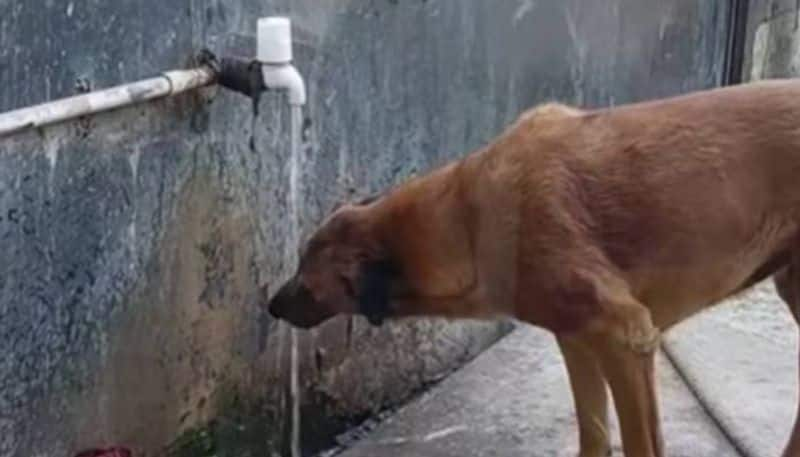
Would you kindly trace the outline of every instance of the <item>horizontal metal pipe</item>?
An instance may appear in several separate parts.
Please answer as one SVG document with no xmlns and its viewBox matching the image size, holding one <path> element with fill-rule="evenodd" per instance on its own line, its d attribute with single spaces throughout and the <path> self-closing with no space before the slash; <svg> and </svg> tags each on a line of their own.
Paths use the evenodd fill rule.
<svg viewBox="0 0 800 457">
<path fill-rule="evenodd" d="M 76 118 L 159 98 L 170 96 L 214 83 L 217 75 L 210 67 L 199 67 L 194 69 L 169 71 L 157 77 L 45 103 L 0 114 L 0 138 L 34 128 L 42 127 Z"/>
</svg>

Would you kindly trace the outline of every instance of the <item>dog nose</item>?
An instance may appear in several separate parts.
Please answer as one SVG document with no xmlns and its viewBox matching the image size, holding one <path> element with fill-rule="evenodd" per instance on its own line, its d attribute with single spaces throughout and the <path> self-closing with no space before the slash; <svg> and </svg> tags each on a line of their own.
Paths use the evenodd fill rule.
<svg viewBox="0 0 800 457">
<path fill-rule="evenodd" d="M 269 310 L 269 314 L 274 318 L 279 320 L 284 318 L 284 316 L 278 311 L 277 311 L 275 307 L 270 307 Z"/>
<path fill-rule="evenodd" d="M 286 313 L 293 296 L 294 296 L 296 287 L 294 278 L 282 286 L 269 303 L 268 308 L 270 315 L 277 319 L 286 319 Z"/>
<path fill-rule="evenodd" d="M 279 306 L 276 306 L 276 301 L 274 296 L 270 301 L 269 284 L 265 283 L 259 289 L 257 301 L 258 302 L 258 306 L 262 311 L 266 311 L 273 317 L 279 319 L 283 317 L 279 310 Z"/>
<path fill-rule="evenodd" d="M 280 293 L 271 300 L 268 306 L 268 311 L 271 316 L 277 319 L 284 319 L 285 315 L 282 310 L 283 306 L 281 306 Z"/>
</svg>

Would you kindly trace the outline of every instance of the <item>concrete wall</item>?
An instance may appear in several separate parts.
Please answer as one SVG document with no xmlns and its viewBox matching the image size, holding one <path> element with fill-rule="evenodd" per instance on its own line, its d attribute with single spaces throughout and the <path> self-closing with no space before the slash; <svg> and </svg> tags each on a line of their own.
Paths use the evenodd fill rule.
<svg viewBox="0 0 800 457">
<path fill-rule="evenodd" d="M 251 440 L 286 455 L 290 331 L 265 317 L 255 303 L 260 283 L 276 287 L 294 262 L 287 229 L 288 119 L 283 99 L 267 95 L 255 120 L 247 100 L 233 94 L 209 90 L 0 140 L 0 364 L 0 456 L 68 455 L 85 447 L 119 443 L 152 454 L 187 430 L 216 419 L 209 445 L 231 446 Z M 484 144 L 523 109 L 548 98 L 592 106 L 620 103 L 716 85 L 721 75 L 728 3 L 687 0 L 610 0 L 606 2 L 547 0 L 329 0 L 41 1 L 0 0 L 0 111 L 65 96 L 87 87 L 103 87 L 183 66 L 205 45 L 219 52 L 250 53 L 256 17 L 289 13 L 296 23 L 297 65 L 308 78 L 311 122 L 301 157 L 301 238 L 341 198 L 381 188 Z M 478 352 L 502 332 L 496 324 L 417 321 L 373 329 L 360 319 L 340 319 L 298 337 L 305 448 L 346 419 L 361 417 L 403 399 Z"/>
<path fill-rule="evenodd" d="M 798 2 L 787 0 L 750 0 L 746 40 L 745 44 L 743 77 L 747 80 L 794 77 L 800 75 L 800 11 Z"/>
</svg>

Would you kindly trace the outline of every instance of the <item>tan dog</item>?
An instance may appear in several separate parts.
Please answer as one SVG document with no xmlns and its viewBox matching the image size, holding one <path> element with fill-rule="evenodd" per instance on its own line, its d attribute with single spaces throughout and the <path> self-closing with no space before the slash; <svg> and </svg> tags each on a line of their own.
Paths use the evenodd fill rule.
<svg viewBox="0 0 800 457">
<path fill-rule="evenodd" d="M 609 456 L 606 383 L 611 387 L 620 422 L 626 457 L 663 456 L 654 374 L 654 355 L 661 331 L 705 308 L 774 274 L 780 295 L 800 320 L 800 81 L 770 81 L 609 109 L 583 111 L 550 103 L 528 112 L 489 146 L 430 174 L 398 186 L 376 200 L 339 208 L 308 241 L 296 275 L 269 304 L 271 313 L 301 327 L 311 327 L 338 313 L 361 313 L 377 324 L 387 317 L 415 316 L 484 317 L 508 315 L 552 331 L 557 337 L 569 371 L 580 431 L 580 457 Z M 800 433 L 796 422 L 784 456 L 800 456 Z"/>
</svg>

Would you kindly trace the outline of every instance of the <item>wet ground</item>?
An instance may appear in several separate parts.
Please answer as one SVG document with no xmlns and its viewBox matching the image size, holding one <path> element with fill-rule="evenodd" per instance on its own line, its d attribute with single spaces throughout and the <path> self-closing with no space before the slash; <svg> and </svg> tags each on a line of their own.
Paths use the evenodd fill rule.
<svg viewBox="0 0 800 457">
<path fill-rule="evenodd" d="M 769 284 L 695 317 L 669 332 L 665 339 L 665 351 L 659 354 L 659 391 L 667 454 L 674 457 L 778 456 L 790 429 L 796 401 L 797 339 L 793 321 Z M 571 397 L 564 368 L 553 338 L 545 332 L 528 326 L 519 326 L 516 330 L 457 372 L 385 420 L 348 449 L 335 453 L 343 457 L 428 457 L 470 457 L 485 456 L 520 457 L 575 456 L 577 449 L 577 434 Z M 621 455 L 617 427 L 614 423 L 615 455 Z"/>
</svg>

